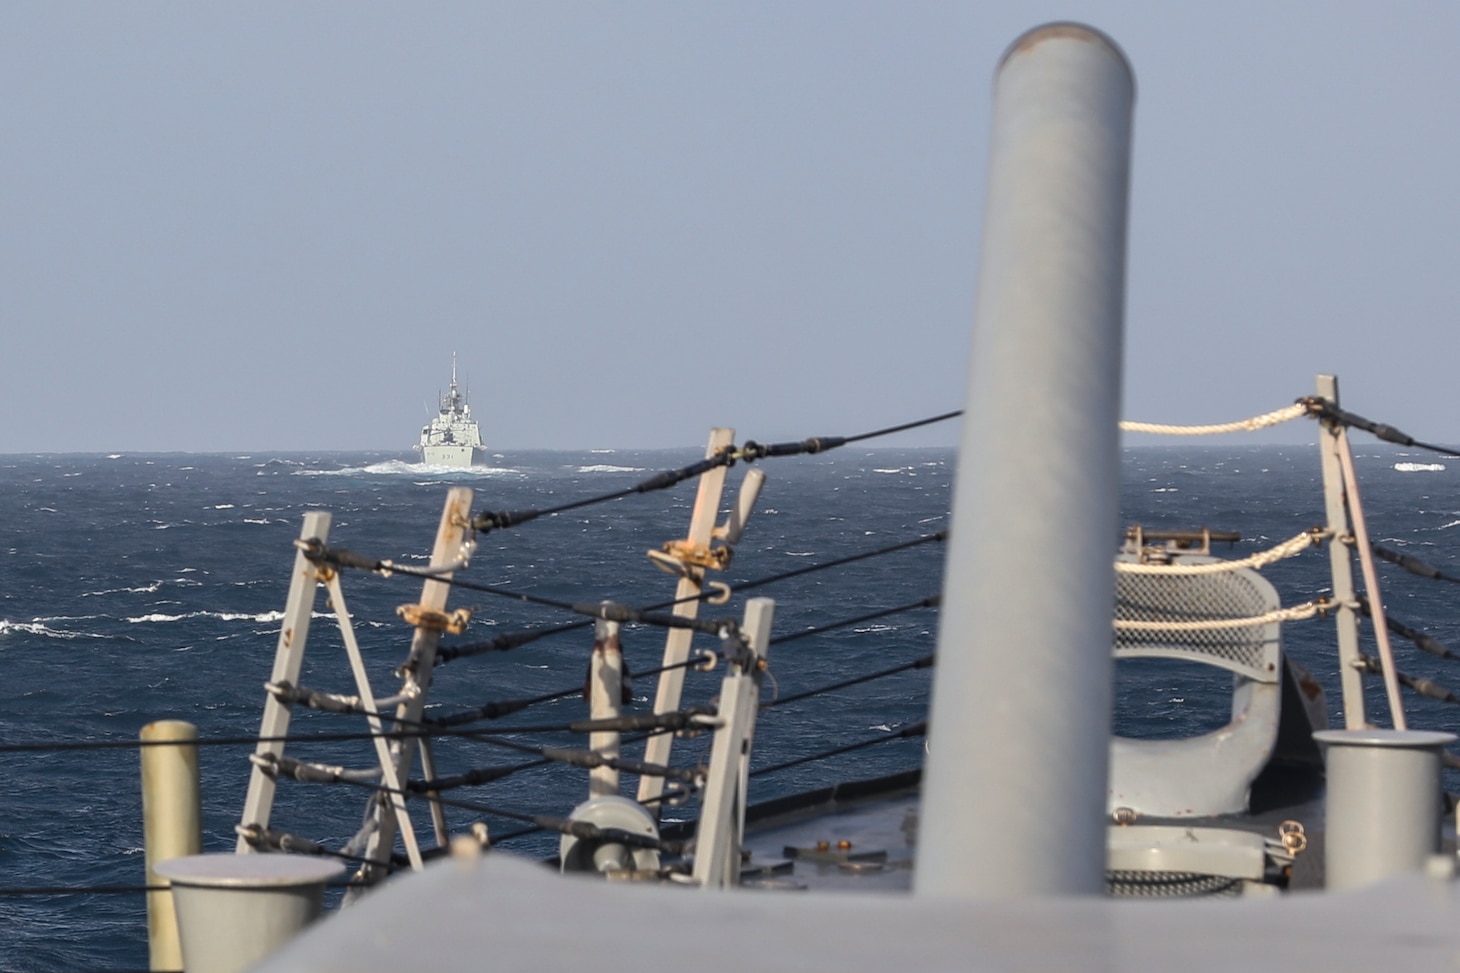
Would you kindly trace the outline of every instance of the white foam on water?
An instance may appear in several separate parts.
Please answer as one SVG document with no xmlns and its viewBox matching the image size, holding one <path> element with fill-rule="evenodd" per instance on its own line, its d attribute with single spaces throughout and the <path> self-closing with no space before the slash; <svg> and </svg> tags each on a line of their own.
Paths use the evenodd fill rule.
<svg viewBox="0 0 1460 973">
<path fill-rule="evenodd" d="M 1400 462 L 1394 464 L 1394 470 L 1402 472 L 1435 472 L 1444 471 L 1446 468 L 1445 464 L 1439 463 L 1428 463 Z"/>
<path fill-rule="evenodd" d="M 102 596 L 119 593 L 156 593 L 160 588 L 162 581 L 156 581 L 148 585 L 143 586 L 106 589 L 90 592 L 84 592 L 78 597 L 87 597 Z"/>
<path fill-rule="evenodd" d="M 220 612 L 210 611 L 196 611 L 177 614 L 154 613 L 126 618 L 127 623 L 136 624 L 171 623 L 196 618 L 213 618 L 224 621 L 241 621 L 253 623 L 277 623 L 285 617 L 282 611 L 275 610 L 261 613 Z M 310 616 L 315 619 L 334 619 L 335 614 L 315 611 Z"/>
<path fill-rule="evenodd" d="M 38 620 L 27 622 L 14 622 L 7 619 L 0 619 L 0 639 L 12 633 L 28 634 L 68 640 L 82 638 L 105 638 L 106 636 L 94 633 L 74 632 L 52 628 Z"/>
<path fill-rule="evenodd" d="M 418 477 L 422 476 L 441 477 L 488 477 L 506 475 L 521 475 L 519 470 L 514 468 L 481 466 L 459 467 L 419 463 L 408 463 L 398 460 L 390 460 L 361 467 L 349 467 L 331 470 L 309 469 L 294 470 L 291 475 L 314 476 L 403 475 Z"/>
<path fill-rule="evenodd" d="M 576 472 L 584 474 L 595 473 L 620 473 L 643 472 L 644 468 L 627 467 L 601 464 L 595 465 L 581 466 L 576 469 Z"/>
</svg>

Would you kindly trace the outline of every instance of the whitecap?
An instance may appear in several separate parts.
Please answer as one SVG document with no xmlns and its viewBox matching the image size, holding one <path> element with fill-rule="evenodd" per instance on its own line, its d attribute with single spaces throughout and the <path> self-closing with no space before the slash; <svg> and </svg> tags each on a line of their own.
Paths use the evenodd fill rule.
<svg viewBox="0 0 1460 973">
<path fill-rule="evenodd" d="M 13 622 L 7 619 L 0 619 L 0 638 L 14 632 L 63 639 L 92 638 L 105 638 L 105 636 L 93 633 L 75 632 L 52 628 L 39 621 L 25 622 Z"/>
<path fill-rule="evenodd" d="M 417 477 L 424 476 L 441 477 L 519 475 L 521 471 L 512 468 L 480 466 L 458 467 L 420 463 L 409 463 L 398 460 L 390 460 L 365 466 L 327 470 L 311 469 L 300 469 L 292 471 L 291 475 L 312 476 L 406 475 Z"/>
<path fill-rule="evenodd" d="M 162 583 L 160 580 L 144 586 L 106 589 L 90 592 L 84 592 L 78 597 L 87 597 L 102 596 L 119 593 L 154 593 L 158 591 Z"/>
<path fill-rule="evenodd" d="M 814 552 L 808 551 L 786 551 L 785 554 L 792 557 L 800 557 L 813 556 Z"/>
<path fill-rule="evenodd" d="M 122 458 L 122 454 L 109 454 L 105 457 L 110 460 L 114 460 Z"/>
<path fill-rule="evenodd" d="M 1401 472 L 1435 472 L 1444 471 L 1446 468 L 1445 464 L 1439 463 L 1431 463 L 1399 462 L 1394 464 L 1394 470 Z"/>
<path fill-rule="evenodd" d="M 595 465 L 581 466 L 575 471 L 581 474 L 598 473 L 620 473 L 643 472 L 643 468 L 628 467 L 600 464 Z"/>
<path fill-rule="evenodd" d="M 235 509 L 235 504 L 218 504 L 213 507 L 213 509 L 220 510 L 231 509 Z"/>
</svg>

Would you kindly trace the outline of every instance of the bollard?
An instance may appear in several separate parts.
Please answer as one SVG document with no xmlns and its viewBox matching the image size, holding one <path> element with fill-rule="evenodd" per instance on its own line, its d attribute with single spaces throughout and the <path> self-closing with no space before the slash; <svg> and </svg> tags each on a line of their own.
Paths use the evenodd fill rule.
<svg viewBox="0 0 1460 973">
<path fill-rule="evenodd" d="M 1114 597 L 1113 544 L 1119 533 L 1119 419 L 1127 209 L 1134 79 L 1115 42 L 1087 26 L 1051 23 L 1022 35 L 1007 52 L 998 70 L 983 238 L 967 395 L 944 580 L 915 888 L 918 896 L 1003 898 L 1042 894 L 1103 894 L 1105 866 L 1105 809 L 1113 675 L 1111 622 Z"/>
<path fill-rule="evenodd" d="M 1322 730 L 1312 735 L 1326 749 L 1327 785 L 1327 820 L 1325 840 L 1326 887 L 1331 890 L 1353 889 L 1399 874 L 1424 871 L 1429 858 L 1440 850 L 1440 828 L 1443 806 L 1440 785 L 1440 748 L 1457 740 L 1455 733 L 1380 729 Z"/>
<path fill-rule="evenodd" d="M 157 873 L 172 882 L 182 949 L 182 968 L 189 973 L 238 973 L 254 965 L 294 937 L 321 913 L 326 882 L 343 874 L 345 866 L 336 861 L 281 854 L 240 855 L 227 853 L 189 856 L 158 864 Z"/>
<path fill-rule="evenodd" d="M 197 730 L 192 723 L 168 719 L 143 726 L 139 738 L 145 745 L 140 748 L 146 885 L 167 884 L 154 870 L 157 863 L 201 852 L 201 820 Z M 147 892 L 149 963 L 151 970 L 177 970 L 183 967 L 172 895 L 170 891 Z M 173 741 L 177 746 L 157 745 Z"/>
</svg>

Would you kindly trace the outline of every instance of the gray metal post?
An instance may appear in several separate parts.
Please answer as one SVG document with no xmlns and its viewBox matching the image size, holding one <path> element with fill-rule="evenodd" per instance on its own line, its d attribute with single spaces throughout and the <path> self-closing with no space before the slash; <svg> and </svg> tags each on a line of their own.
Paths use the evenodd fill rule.
<svg viewBox="0 0 1460 973">
<path fill-rule="evenodd" d="M 730 888 L 739 885 L 740 858 L 747 794 L 749 757 L 758 709 L 763 670 L 762 665 L 767 656 L 775 604 L 770 598 L 754 598 L 747 601 L 743 631 L 752 654 L 746 665 L 730 665 L 722 682 L 719 706 L 719 725 L 712 746 L 696 839 L 693 876 L 703 888 Z"/>
<path fill-rule="evenodd" d="M 179 857 L 201 852 L 201 801 L 196 726 L 184 721 L 170 720 L 149 723 L 140 731 L 142 796 L 146 881 L 147 885 L 166 884 L 154 871 L 156 864 Z M 150 968 L 154 970 L 176 970 L 183 966 L 172 893 L 166 890 L 147 893 Z"/>
<path fill-rule="evenodd" d="M 1352 565 L 1353 532 L 1350 523 L 1339 449 L 1340 437 L 1345 435 L 1343 427 L 1335 422 L 1323 422 L 1319 436 L 1319 444 L 1328 529 L 1334 532 L 1329 551 L 1340 675 L 1345 722 L 1347 729 L 1360 729 L 1367 726 L 1360 658 L 1356 601 Z M 1338 379 L 1331 375 L 1317 375 L 1316 394 L 1336 406 L 1340 403 Z"/>
<path fill-rule="evenodd" d="M 319 580 L 318 568 L 299 550 L 296 554 L 270 682 L 298 684 Z M 256 763 L 251 772 L 240 827 L 255 825 L 266 828 L 270 819 L 276 783 Z M 282 739 L 287 733 L 291 715 L 290 709 L 269 693 L 265 700 L 259 736 L 266 739 L 257 745 L 255 753 L 260 756 L 283 754 L 285 748 Z M 312 511 L 305 514 L 299 539 L 327 541 L 331 524 L 331 514 L 320 511 Z M 235 850 L 241 854 L 251 853 L 255 849 L 240 835 Z"/>
<path fill-rule="evenodd" d="M 915 871 L 918 895 L 961 898 L 1104 892 L 1106 794 L 1112 687 L 1113 559 L 1119 512 L 1119 420 L 1128 184 L 1134 81 L 1126 59 L 1111 39 L 1082 25 L 1052 24 L 1027 32 L 1007 51 L 996 77 L 992 149 L 970 371 L 941 612 L 922 823 Z"/>
<path fill-rule="evenodd" d="M 370 860 L 356 874 L 357 884 L 352 894 L 388 873 L 387 866 L 397 835 L 401 836 L 413 869 L 423 869 L 423 862 L 406 806 L 406 795 L 392 792 L 387 801 L 374 804 L 379 825 L 367 842 L 365 857 Z M 402 667 L 402 694 L 408 698 L 396 707 L 395 718 L 400 726 L 416 725 L 421 722 L 429 693 L 441 630 L 424 618 L 416 627 L 406 663 Z M 431 565 L 449 565 L 457 561 L 470 534 L 472 489 L 457 487 L 448 491 L 431 558 Z M 451 572 L 424 581 L 419 608 L 426 615 L 442 614 L 451 593 Z M 408 741 L 393 741 L 389 747 L 398 781 L 409 780 L 416 745 Z"/>
<path fill-rule="evenodd" d="M 1319 731 L 1313 737 L 1326 746 L 1327 798 L 1325 849 L 1326 886 L 1331 890 L 1356 888 L 1398 874 L 1423 870 L 1429 857 L 1440 851 L 1442 804 L 1440 788 L 1440 749 L 1456 740 L 1456 734 L 1430 731 L 1368 729 Z"/>
<path fill-rule="evenodd" d="M 687 539 L 694 545 L 708 546 L 713 535 L 727 471 L 726 467 L 718 467 L 700 476 Z M 697 617 L 700 601 L 692 600 L 704 590 L 704 568 L 690 566 L 676 587 L 674 614 L 691 618 Z M 653 713 L 673 712 L 679 708 L 685 674 L 683 668 L 671 668 L 660 674 Z M 670 629 L 666 637 L 662 665 L 668 667 L 683 663 L 688 657 L 693 633 L 687 629 Z M 663 733 L 649 737 L 645 744 L 644 761 L 668 765 L 674 735 Z M 654 802 L 663 794 L 664 781 L 661 777 L 645 776 L 640 778 L 637 801 L 652 806 L 657 817 L 660 805 Z M 734 443 L 734 430 L 730 428 L 713 428 L 710 434 L 705 455 L 707 459 Z"/>
<path fill-rule="evenodd" d="M 600 619 L 596 622 L 595 637 L 589 674 L 590 716 L 594 719 L 612 718 L 620 715 L 622 700 L 623 660 L 620 642 L 620 623 Z M 590 769 L 589 798 L 604 795 L 618 795 L 620 786 L 620 771 L 609 766 Z M 589 749 L 606 757 L 618 758 L 620 751 L 620 734 L 617 730 L 589 733 Z"/>
</svg>

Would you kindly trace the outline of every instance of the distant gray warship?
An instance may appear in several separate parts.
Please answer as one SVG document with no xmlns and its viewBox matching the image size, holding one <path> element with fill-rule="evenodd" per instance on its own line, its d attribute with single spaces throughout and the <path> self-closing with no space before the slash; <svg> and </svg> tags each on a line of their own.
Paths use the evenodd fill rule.
<svg viewBox="0 0 1460 973">
<path fill-rule="evenodd" d="M 423 427 L 419 443 L 416 447 L 422 454 L 423 463 L 430 465 L 457 467 L 468 467 L 472 465 L 474 452 L 486 449 L 481 440 L 477 423 L 472 417 L 465 395 L 458 390 L 455 355 L 453 353 L 452 376 L 449 392 L 440 399 L 439 414 Z"/>
</svg>

